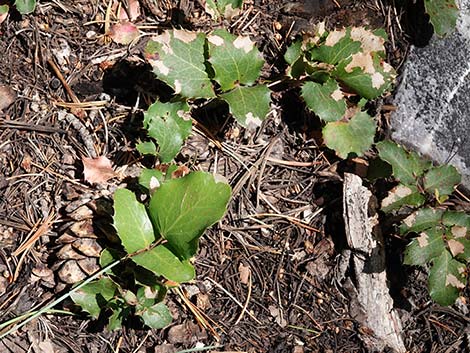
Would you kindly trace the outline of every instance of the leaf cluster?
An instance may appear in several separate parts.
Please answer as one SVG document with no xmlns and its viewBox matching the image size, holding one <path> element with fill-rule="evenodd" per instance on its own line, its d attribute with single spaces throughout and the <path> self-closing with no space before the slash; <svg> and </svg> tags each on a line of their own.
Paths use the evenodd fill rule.
<svg viewBox="0 0 470 353">
<path fill-rule="evenodd" d="M 404 263 L 410 265 L 424 266 L 431 264 L 429 274 L 429 292 L 433 300 L 442 305 L 450 305 L 454 303 L 461 289 L 465 287 L 467 280 L 465 274 L 466 264 L 470 259 L 470 216 L 462 212 L 446 210 L 442 205 L 462 178 L 454 167 L 449 165 L 434 166 L 414 152 L 409 152 L 402 147 L 390 141 L 382 141 L 376 145 L 380 158 L 391 165 L 394 177 L 399 180 L 399 184 L 388 193 L 387 197 L 382 200 L 381 208 L 384 212 L 403 211 L 410 208 L 417 209 L 405 218 L 399 228 L 402 235 L 413 234 L 417 235 L 410 243 L 406 249 Z"/>
<path fill-rule="evenodd" d="M 36 7 L 36 0 L 15 0 L 14 2 L 13 0 L 13 5 L 17 10 L 20 14 L 24 15 L 27 14 L 34 12 L 34 11 Z M 0 4 L 0 15 L 4 15 L 4 14 L 8 13 L 9 9 L 10 9 L 10 5 L 6 4 Z"/>
<path fill-rule="evenodd" d="M 141 153 L 158 154 L 162 162 L 169 162 L 176 156 L 184 141 L 191 133 L 191 120 L 190 116 L 191 102 L 202 99 L 221 100 L 228 104 L 230 112 L 242 126 L 259 126 L 269 112 L 271 99 L 269 90 L 266 85 L 258 83 L 264 61 L 259 51 L 249 37 L 233 35 L 224 29 L 215 30 L 209 35 L 199 32 L 175 29 L 165 31 L 148 42 L 146 49 L 146 57 L 158 78 L 174 89 L 175 97 L 170 103 L 155 102 L 145 114 L 144 125 L 150 137 L 157 142 L 158 148 L 151 140 L 137 147 Z"/>
<path fill-rule="evenodd" d="M 394 70 L 385 60 L 385 51 L 384 44 L 387 38 L 383 30 L 372 31 L 361 27 L 352 27 L 326 32 L 323 25 L 318 25 L 315 36 L 297 40 L 286 50 L 285 59 L 289 63 L 288 73 L 294 80 L 300 80 L 302 85 L 301 94 L 306 103 L 307 107 L 326 123 L 323 132 L 325 143 L 328 147 L 335 150 L 340 157 L 347 158 L 350 153 L 361 155 L 372 146 L 376 129 L 376 123 L 374 119 L 361 109 L 367 101 L 379 97 L 391 88 L 396 75 Z"/>
<path fill-rule="evenodd" d="M 163 300 L 168 288 L 193 279 L 196 274 L 190 260 L 197 252 L 199 239 L 206 229 L 218 221 L 224 215 L 231 193 L 230 186 L 223 182 L 217 181 L 211 174 L 204 172 L 194 172 L 180 178 L 172 178 L 174 168 L 170 168 L 165 174 L 159 171 L 150 169 L 143 172 L 140 179 L 141 185 L 149 189 L 150 197 L 146 205 L 139 202 L 132 191 L 125 189 L 118 189 L 114 196 L 114 226 L 122 245 L 115 249 L 104 249 L 100 259 L 100 265 L 104 267 L 117 260 L 122 263 L 105 276 L 86 285 L 71 295 L 72 299 L 94 318 L 107 314 L 110 329 L 120 328 L 123 321 L 130 317 L 139 317 L 144 324 L 153 328 L 163 328 L 171 322 L 171 315 Z"/>
</svg>

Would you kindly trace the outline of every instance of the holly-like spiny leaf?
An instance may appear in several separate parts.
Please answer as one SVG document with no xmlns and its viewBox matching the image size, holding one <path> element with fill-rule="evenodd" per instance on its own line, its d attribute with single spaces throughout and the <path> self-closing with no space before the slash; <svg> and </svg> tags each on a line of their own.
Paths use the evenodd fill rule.
<svg viewBox="0 0 470 353">
<path fill-rule="evenodd" d="M 320 45 L 310 50 L 310 58 L 314 61 L 318 61 L 334 65 L 338 64 L 339 62 L 352 56 L 352 55 L 361 51 L 361 42 L 358 40 L 354 40 L 351 36 L 351 27 L 339 30 L 335 30 L 329 33 L 324 42 Z"/>
<path fill-rule="evenodd" d="M 420 233 L 418 237 L 413 239 L 411 243 L 407 247 L 405 251 L 404 263 L 408 265 L 417 265 L 422 266 L 436 257 L 440 256 L 443 251 L 446 251 L 444 240 L 444 230 L 441 228 L 431 228 Z"/>
<path fill-rule="evenodd" d="M 413 213 L 409 216 L 403 220 L 403 222 L 400 226 L 400 233 L 405 234 L 411 232 L 415 232 L 419 233 L 425 230 L 438 227 L 441 223 L 444 211 L 440 209 L 432 208 L 423 208 Z"/>
<path fill-rule="evenodd" d="M 214 80 L 218 82 L 222 91 L 227 91 L 233 89 L 236 84 L 250 86 L 254 84 L 259 77 L 264 61 L 254 42 L 247 36 L 236 36 L 231 34 L 225 29 L 216 30 L 207 37 L 209 48 L 209 60 L 215 72 Z"/>
<path fill-rule="evenodd" d="M 168 245 L 175 254 L 182 259 L 188 259 L 196 254 L 198 244 L 198 240 L 207 228 L 219 220 L 225 212 L 231 193 L 230 185 L 216 181 L 213 175 L 205 172 L 193 172 L 181 178 L 173 179 L 167 181 L 157 188 L 150 201 L 149 210 L 153 223 L 161 236 L 168 241 Z"/>
<path fill-rule="evenodd" d="M 374 119 L 365 112 L 359 112 L 348 121 L 339 121 L 327 123 L 323 130 L 323 135 L 326 145 L 333 150 L 342 158 L 347 158 L 350 153 L 354 153 L 359 156 L 363 155 L 372 145 L 376 129 L 376 123 Z"/>
<path fill-rule="evenodd" d="M 425 10 L 430 17 L 431 22 L 437 35 L 442 37 L 448 35 L 454 31 L 459 14 L 459 10 L 455 1 L 456 0 L 424 0 Z"/>
<path fill-rule="evenodd" d="M 158 149 L 159 159 L 164 163 L 170 162 L 179 152 L 185 139 L 190 135 L 192 128 L 192 124 L 191 119 L 187 113 L 189 109 L 188 103 L 184 102 L 164 103 L 157 101 L 148 108 L 147 112 L 144 113 L 144 126 L 148 131 L 148 135 L 156 140 L 158 144 Z"/>
<path fill-rule="evenodd" d="M 380 96 L 390 88 L 396 76 L 394 69 L 387 63 L 384 60 L 380 54 L 376 53 L 359 52 L 355 54 L 350 58 L 339 63 L 333 74 L 335 78 L 351 89 L 362 97 L 369 99 L 374 99 Z"/>
<path fill-rule="evenodd" d="M 256 85 L 258 86 L 246 87 L 238 87 L 229 92 L 222 94 L 221 98 L 227 102 L 229 106 L 230 112 L 241 125 L 246 127 L 250 125 L 259 126 L 266 117 L 269 111 L 271 99 L 269 89 L 263 85 Z"/>
<path fill-rule="evenodd" d="M 381 203 L 381 210 L 386 213 L 394 210 L 398 210 L 404 206 L 409 206 L 418 207 L 424 204 L 425 198 L 418 190 L 417 186 L 399 184 L 391 190 L 389 192 L 386 198 L 383 199 Z"/>
<path fill-rule="evenodd" d="M 434 195 L 438 198 L 444 197 L 450 195 L 453 191 L 455 186 L 461 182 L 461 176 L 454 166 L 448 165 L 441 165 L 443 166 L 434 167 L 427 171 L 424 177 L 424 187 L 428 193 Z"/>
<path fill-rule="evenodd" d="M 376 145 L 380 158 L 389 163 L 392 167 L 394 177 L 399 180 L 404 184 L 411 185 L 417 185 L 417 178 L 423 175 L 425 170 L 431 167 L 431 162 L 425 160 L 415 153 L 406 151 L 404 148 L 391 141 L 386 140 L 380 142 Z"/>
<path fill-rule="evenodd" d="M 460 291 L 465 287 L 467 281 L 464 275 L 465 269 L 465 265 L 453 258 L 449 251 L 445 250 L 440 256 L 434 259 L 429 274 L 429 280 L 428 285 L 431 298 L 439 304 L 444 306 L 451 305 L 454 303 L 458 296 Z"/>
<path fill-rule="evenodd" d="M 306 103 L 307 107 L 311 110 L 323 120 L 329 122 L 341 120 L 346 112 L 347 106 L 342 92 L 336 81 L 330 78 L 324 85 L 314 82 L 307 82 L 302 87 L 302 96 Z"/>
<path fill-rule="evenodd" d="M 176 93 L 188 98 L 209 98 L 214 97 L 214 93 L 211 82 L 206 71 L 204 52 L 205 38 L 205 34 L 182 30 L 178 30 L 167 30 L 150 40 L 146 48 L 146 58 L 152 66 L 157 77 L 165 82 L 174 89 Z"/>
</svg>

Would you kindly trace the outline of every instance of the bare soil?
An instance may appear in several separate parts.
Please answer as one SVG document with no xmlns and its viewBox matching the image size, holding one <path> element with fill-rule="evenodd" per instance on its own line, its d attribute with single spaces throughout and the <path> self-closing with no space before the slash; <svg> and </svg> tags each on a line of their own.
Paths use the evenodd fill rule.
<svg viewBox="0 0 470 353">
<path fill-rule="evenodd" d="M 130 321 L 120 331 L 108 332 L 99 321 L 93 323 L 84 315 L 47 314 L 0 341 L 0 352 L 140 352 L 171 353 L 204 345 L 214 352 L 367 352 L 358 336 L 368 333 L 355 319 L 348 292 L 339 279 L 341 253 L 346 247 L 342 217 L 342 176 L 345 171 L 361 173 L 362 160 L 341 161 L 321 144 L 321 123 L 305 109 L 297 89 L 276 84 L 273 94 L 273 111 L 260 129 L 246 132 L 229 117 L 225 107 L 204 107 L 194 113 L 198 123 L 177 161 L 191 169 L 215 171 L 225 176 L 233 188 L 233 198 L 224 219 L 205 234 L 196 260 L 197 280 L 170 294 L 167 300 L 175 320 L 166 330 L 147 330 Z M 13 12 L 0 27 L 0 84 L 12 89 L 16 95 L 9 106 L 0 111 L 0 322 L 41 307 L 69 289 L 73 280 L 64 265 L 73 255 L 62 249 L 79 238 L 94 239 L 104 247 L 111 237 L 112 192 L 117 188 L 133 184 L 140 169 L 155 162 L 139 156 L 134 147 L 138 138 L 145 135 L 141 128 L 143 112 L 156 98 L 167 99 L 172 92 L 153 75 L 142 54 L 148 35 L 130 47 L 114 44 L 103 33 L 108 1 L 40 1 L 35 12 L 25 17 Z M 222 26 L 255 39 L 267 62 L 263 79 L 275 81 L 284 75 L 283 52 L 295 36 L 308 32 L 318 21 L 325 21 L 328 28 L 355 26 L 384 27 L 389 34 L 388 59 L 399 71 L 411 42 L 423 46 L 431 34 L 420 3 L 392 1 L 307 0 L 295 2 L 258 0 L 245 2 L 243 13 L 229 21 L 214 22 L 205 12 L 201 1 L 172 1 L 173 11 L 160 19 L 143 7 L 137 23 L 147 35 L 176 26 L 205 32 Z M 403 321 L 406 345 L 410 352 L 468 352 L 468 291 L 464 292 L 459 305 L 445 309 L 430 302 L 426 287 L 425 271 L 400 265 L 406 241 L 398 237 L 390 219 L 383 219 L 383 231 L 386 237 L 390 290 Z M 95 186 L 84 181 L 81 157 L 107 156 L 113 163 L 119 177 Z M 392 94 L 369 107 L 380 117 L 382 135 L 386 135 Z M 370 185 L 377 197 L 383 196 L 387 183 Z M 56 309 L 71 310 L 72 304 L 66 301 Z M 67 86 L 82 104 L 74 105 Z M 465 208 L 464 202 L 456 199 L 452 203 Z M 34 240 L 22 250 L 19 246 L 30 239 Z M 191 307 L 205 318 L 198 319 Z"/>
</svg>

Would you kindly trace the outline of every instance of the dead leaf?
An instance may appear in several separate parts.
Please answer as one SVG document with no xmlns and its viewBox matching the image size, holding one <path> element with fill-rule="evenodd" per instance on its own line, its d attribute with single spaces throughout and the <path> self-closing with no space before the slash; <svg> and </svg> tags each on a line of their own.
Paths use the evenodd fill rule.
<svg viewBox="0 0 470 353">
<path fill-rule="evenodd" d="M 449 249 L 452 254 L 454 257 L 458 255 L 459 254 L 464 253 L 465 248 L 463 244 L 456 240 L 452 239 L 451 239 L 447 241 L 449 248 Z"/>
<path fill-rule="evenodd" d="M 240 278 L 240 282 L 243 284 L 247 285 L 249 282 L 250 274 L 251 270 L 249 266 L 246 266 L 242 263 L 240 263 L 238 270 L 239 270 Z"/>
<path fill-rule="evenodd" d="M 138 28 L 133 24 L 129 22 L 124 22 L 113 25 L 110 29 L 109 36 L 116 43 L 125 45 L 129 44 L 133 41 L 138 37 L 140 33 Z"/>
<path fill-rule="evenodd" d="M 182 165 L 184 166 L 178 166 L 177 169 L 172 172 L 171 177 L 173 179 L 184 177 L 190 173 L 190 169 L 186 166 Z"/>
<path fill-rule="evenodd" d="M 7 86 L 0 86 L 0 110 L 3 110 L 7 108 L 12 104 L 13 104 L 16 99 L 16 92 L 11 88 Z M 2 15 L 0 15 L 0 22 L 1 24 L 1 19 Z"/>
<path fill-rule="evenodd" d="M 113 169 L 111 161 L 105 156 L 102 156 L 97 158 L 92 158 L 82 157 L 82 160 L 84 168 L 83 172 L 84 174 L 84 179 L 90 183 L 103 183 L 114 177 L 116 174 Z"/>
</svg>

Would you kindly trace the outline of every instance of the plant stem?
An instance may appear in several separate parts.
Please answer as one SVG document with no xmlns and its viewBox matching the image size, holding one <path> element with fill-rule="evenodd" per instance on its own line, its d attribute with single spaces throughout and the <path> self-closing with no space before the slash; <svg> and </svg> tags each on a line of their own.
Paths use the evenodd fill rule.
<svg viewBox="0 0 470 353">
<path fill-rule="evenodd" d="M 105 267 L 88 278 L 84 281 L 43 308 L 35 312 L 28 312 L 17 317 L 0 324 L 0 328 L 6 327 L 10 324 L 15 322 L 20 321 L 24 318 L 26 319 L 19 324 L 14 326 L 6 332 L 0 335 L 0 340 L 16 331 L 44 313 L 50 311 L 53 307 L 69 297 L 73 293 L 77 291 L 101 275 L 105 273 L 114 267 L 123 260 L 117 260 Z"/>
</svg>

